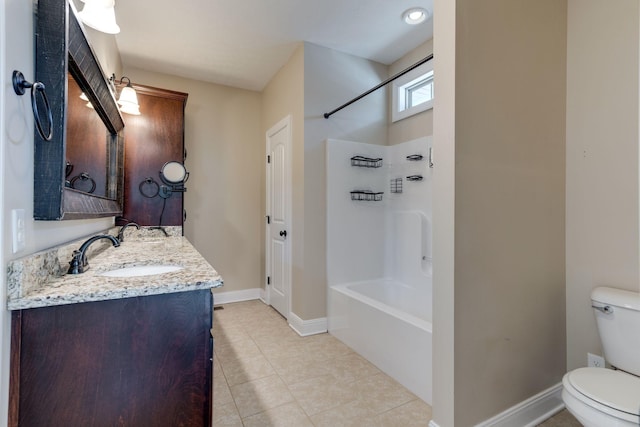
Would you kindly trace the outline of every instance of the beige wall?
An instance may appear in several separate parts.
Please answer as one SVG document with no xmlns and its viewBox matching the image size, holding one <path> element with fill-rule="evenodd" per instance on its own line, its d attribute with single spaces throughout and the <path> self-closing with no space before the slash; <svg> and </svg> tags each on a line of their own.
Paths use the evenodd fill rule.
<svg viewBox="0 0 640 427">
<path fill-rule="evenodd" d="M 453 427 L 455 415 L 454 398 L 454 388 L 455 368 L 454 362 L 455 312 L 454 288 L 455 242 L 455 178 L 456 62 L 456 0 L 434 0 L 434 12 L 439 17 L 434 20 L 434 59 L 434 76 L 437 75 L 437 95 L 434 99 L 433 119 L 433 147 L 434 153 L 433 184 L 433 259 L 434 263 L 433 276 L 433 383 L 433 419 L 439 427 Z"/>
<path fill-rule="evenodd" d="M 639 6 L 637 0 L 619 0 L 604 2 L 593 0 L 569 0 L 567 72 L 567 160 L 566 164 L 567 184 L 566 217 L 567 273 L 567 363 L 570 370 L 587 364 L 587 351 L 603 355 L 590 302 L 590 293 L 595 286 L 604 285 L 640 291 L 639 278 L 640 263 L 639 244 L 638 132 L 639 72 Z"/>
<path fill-rule="evenodd" d="M 261 98 L 258 92 L 243 90 L 131 68 L 127 68 L 124 73 L 135 83 L 189 93 L 186 106 L 185 143 L 188 154 L 185 164 L 190 174 L 185 195 L 185 208 L 187 212 L 187 220 L 184 227 L 185 235 L 206 260 L 210 262 L 223 277 L 225 284 L 218 292 L 236 291 L 261 287 L 261 225 L 263 218 L 261 175 L 263 156 L 263 136 L 261 132 Z"/>
<path fill-rule="evenodd" d="M 304 257 L 310 261 L 304 263 L 304 289 L 295 297 L 297 315 L 306 320 L 326 317 L 327 280 L 326 275 L 326 184 L 325 141 L 329 138 L 357 141 L 385 145 L 387 124 L 386 119 L 387 96 L 385 90 L 379 90 L 325 119 L 323 115 L 373 87 L 386 78 L 389 69 L 385 65 L 305 42 L 304 51 L 304 156 Z"/>
<path fill-rule="evenodd" d="M 327 119 L 323 118 L 323 113 L 331 110 L 382 81 L 387 76 L 387 66 L 308 43 L 303 43 L 295 52 L 287 63 L 268 84 L 262 93 L 263 133 L 288 114 L 292 114 L 293 142 L 293 189 L 293 219 L 291 231 L 293 264 L 292 279 L 292 312 L 304 321 L 326 317 L 326 256 L 325 153 L 324 141 L 328 138 L 346 139 L 381 144 L 386 144 L 386 95 L 381 91 Z"/>
<path fill-rule="evenodd" d="M 292 249 L 292 305 L 291 310 L 300 316 L 298 308 L 300 301 L 304 301 L 304 253 L 302 249 L 304 241 L 304 130 L 304 47 L 301 43 L 289 60 L 275 75 L 262 92 L 262 112 L 261 133 L 260 137 L 261 145 L 260 153 L 266 154 L 266 132 L 284 118 L 290 115 L 292 130 L 292 223 L 289 231 Z M 265 163 L 260 168 L 260 184 L 262 191 L 260 211 L 264 219 L 266 205 L 265 194 Z M 261 259 L 262 277 L 265 277 L 264 271 L 265 225 L 263 221 L 261 229 Z"/>
<path fill-rule="evenodd" d="M 560 284 L 558 259 L 562 241 L 552 244 L 548 231 L 540 229 L 542 218 L 561 234 L 557 218 L 559 212 L 558 175 L 561 144 L 549 146 L 552 135 L 535 140 L 530 134 L 513 139 L 515 149 L 504 148 L 500 153 L 492 152 L 510 132 L 496 112 L 478 107 L 474 76 L 492 76 L 487 88 L 499 103 L 527 112 L 528 107 L 502 91 L 515 81 L 499 72 L 503 69 L 517 70 L 523 81 L 542 81 L 543 95 L 524 97 L 548 113 L 560 110 L 562 58 L 562 37 L 563 2 L 508 2 L 521 10 L 517 15 L 502 2 L 483 3 L 484 12 L 471 1 L 436 0 L 435 52 L 438 81 L 434 129 L 437 164 L 434 174 L 435 209 L 434 269 L 434 421 L 441 426 L 466 426 L 484 420 L 559 380 L 563 371 L 560 357 L 565 347 L 559 340 L 566 325 L 566 370 L 586 365 L 586 352 L 602 353 L 588 296 L 595 286 L 608 285 L 637 291 L 639 270 L 638 147 L 639 6 L 635 0 L 608 2 L 568 0 L 566 59 L 566 288 Z M 500 226 L 488 224 L 485 206 L 510 210 L 518 203 L 530 204 L 494 181 L 504 160 L 514 167 L 508 178 L 519 191 L 532 188 L 529 179 L 542 183 L 535 195 L 549 200 L 548 212 L 532 212 L 508 216 L 530 221 L 517 227 L 522 241 L 544 243 L 538 237 L 521 235 L 529 228 L 544 232 L 548 243 L 531 255 L 542 263 L 529 279 L 515 274 L 533 266 L 522 257 L 500 256 L 503 251 L 489 240 L 488 229 L 496 233 L 495 241 L 502 243 L 512 218 Z M 542 29 L 539 49 L 528 43 L 529 51 L 544 53 L 538 57 L 555 70 L 552 87 L 536 70 L 541 64 L 523 63 L 534 75 L 517 67 L 519 47 L 504 46 L 510 41 L 520 44 L 523 31 L 532 31 L 536 26 Z M 483 238 L 488 242 L 482 248 L 501 261 L 477 257 L 467 248 Z M 529 113 L 540 121 L 536 127 L 517 121 L 522 129 L 539 131 L 540 123 L 554 124 L 558 117 L 542 117 L 536 112 Z M 487 140 L 481 121 L 490 126 L 500 123 L 500 131 Z M 476 174 L 471 161 L 493 168 L 490 174 Z M 557 318 L 564 308 L 558 305 L 566 291 L 566 319 Z M 500 201 L 478 187 L 484 186 L 505 197 Z M 508 35 L 491 39 L 495 31 L 506 31 L 505 25 L 512 25 Z M 524 143 L 544 153 L 549 165 L 535 153 Z M 454 209 L 446 202 L 454 193 L 457 202 Z M 558 124 L 546 128 L 558 138 Z M 447 231 L 455 211 L 455 232 Z M 523 301 L 513 313 L 509 307 L 513 301 Z M 456 256 L 450 256 L 454 233 Z M 533 354 L 541 346 L 546 348 L 537 356 Z M 497 89 L 494 82 L 502 80 L 504 84 Z M 498 275 L 505 265 L 513 266 Z M 449 176 L 455 168 L 455 180 Z M 528 158 L 533 164 L 522 164 Z"/>
<path fill-rule="evenodd" d="M 452 395 L 449 386 L 442 393 L 437 386 L 448 378 L 454 377 L 454 413 L 436 412 L 436 422 L 460 427 L 470 426 L 489 418 L 559 382 L 565 371 L 564 222 L 564 183 L 566 2 L 554 0 L 492 0 L 479 3 L 473 0 L 458 0 L 455 6 L 446 6 L 443 13 L 455 14 L 455 58 L 445 55 L 436 57 L 436 66 L 443 70 L 455 63 L 455 88 L 447 78 L 436 96 L 455 96 L 455 101 L 443 100 L 445 124 L 453 125 L 453 129 L 437 128 L 435 149 L 444 151 L 444 164 L 436 164 L 436 197 L 451 183 L 446 167 L 451 168 L 455 157 L 454 265 L 437 257 L 451 255 L 451 235 L 436 234 L 435 265 L 443 261 L 447 272 L 436 274 L 435 288 L 454 284 L 454 306 L 440 306 L 452 302 L 450 291 L 436 289 L 434 331 L 442 327 L 438 322 L 449 318 L 443 311 L 454 310 L 454 372 L 436 374 L 435 405 Z M 437 349 L 435 372 L 452 367 L 442 356 L 451 350 L 450 338 L 440 335 L 435 339 L 448 347 L 443 351 Z M 455 141 L 455 155 L 441 145 L 450 142 Z M 444 42 L 451 46 L 453 35 L 444 31 Z M 441 218 L 444 212 L 436 213 L 434 224 Z M 442 18 L 443 12 L 436 10 L 436 16 Z M 450 14 L 443 22 L 452 22 Z M 450 227 L 450 218 L 443 225 Z"/>
<path fill-rule="evenodd" d="M 396 122 L 392 122 L 391 117 L 391 104 L 389 101 L 388 112 L 388 129 L 387 136 L 388 144 L 392 145 L 408 141 L 427 135 L 433 135 L 433 120 L 434 110 L 430 109 Z M 389 66 L 389 76 L 393 76 L 426 57 L 433 52 L 433 38 L 422 44 Z M 387 95 L 391 100 L 392 92 L 392 83 L 387 86 Z"/>
</svg>

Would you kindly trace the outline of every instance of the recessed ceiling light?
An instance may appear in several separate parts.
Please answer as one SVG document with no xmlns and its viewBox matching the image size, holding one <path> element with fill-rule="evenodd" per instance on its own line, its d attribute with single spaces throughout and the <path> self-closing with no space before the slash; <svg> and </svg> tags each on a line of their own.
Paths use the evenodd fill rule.
<svg viewBox="0 0 640 427">
<path fill-rule="evenodd" d="M 415 25 L 424 22 L 430 15 L 429 11 L 423 8 L 412 8 L 405 11 L 402 15 L 403 20 L 410 25 Z"/>
</svg>

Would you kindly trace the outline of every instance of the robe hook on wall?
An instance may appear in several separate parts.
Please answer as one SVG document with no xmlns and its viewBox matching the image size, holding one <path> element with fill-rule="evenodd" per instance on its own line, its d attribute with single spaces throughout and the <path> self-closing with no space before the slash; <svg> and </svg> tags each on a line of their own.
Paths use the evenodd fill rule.
<svg viewBox="0 0 640 427">
<path fill-rule="evenodd" d="M 45 90 L 45 85 L 40 82 L 36 82 L 32 83 L 27 81 L 22 73 L 17 70 L 13 70 L 12 80 L 14 91 L 17 95 L 24 95 L 26 89 L 31 89 L 31 102 L 36 126 L 41 137 L 46 141 L 51 141 L 53 134 L 53 117 L 52 112 Z M 45 109 L 46 116 L 48 123 L 48 133 L 45 133 L 40 117 L 38 107 L 37 96 L 39 92 L 42 97 Z"/>
</svg>

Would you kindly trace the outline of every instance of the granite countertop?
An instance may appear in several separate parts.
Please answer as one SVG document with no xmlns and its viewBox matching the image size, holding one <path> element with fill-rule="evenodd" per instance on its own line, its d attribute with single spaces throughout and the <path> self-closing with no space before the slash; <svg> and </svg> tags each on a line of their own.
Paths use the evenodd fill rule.
<svg viewBox="0 0 640 427">
<path fill-rule="evenodd" d="M 49 269 L 49 273 L 42 273 L 43 268 L 36 269 L 24 267 L 30 262 L 28 258 L 14 261 L 9 265 L 8 276 L 8 310 L 14 310 L 133 297 L 196 290 L 219 287 L 223 285 L 222 279 L 212 266 L 203 258 L 185 237 L 156 237 L 126 238 L 119 247 L 113 247 L 106 238 L 100 240 L 109 244 L 103 251 L 89 258 L 89 269 L 82 274 L 70 275 L 61 270 L 69 260 L 49 262 L 57 268 Z M 144 276 L 118 278 L 101 276 L 104 272 L 120 268 L 141 265 L 176 265 L 184 268 L 178 271 Z M 47 254 L 36 254 L 33 258 L 46 258 Z M 40 259 L 39 264 L 47 264 Z M 47 277 L 34 277 L 38 275 Z"/>
</svg>

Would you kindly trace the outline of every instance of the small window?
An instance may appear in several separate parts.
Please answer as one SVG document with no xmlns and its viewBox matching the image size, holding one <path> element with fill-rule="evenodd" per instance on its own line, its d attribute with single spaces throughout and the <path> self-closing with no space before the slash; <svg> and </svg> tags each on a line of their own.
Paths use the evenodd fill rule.
<svg viewBox="0 0 640 427">
<path fill-rule="evenodd" d="M 431 63 L 427 63 L 396 79 L 393 83 L 393 94 L 392 121 L 395 122 L 423 111 L 433 108 L 434 90 L 434 82 L 433 67 Z"/>
</svg>

